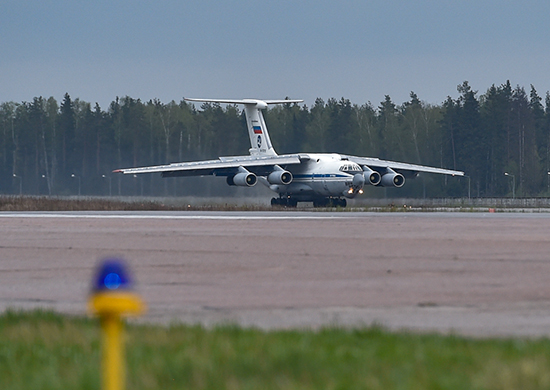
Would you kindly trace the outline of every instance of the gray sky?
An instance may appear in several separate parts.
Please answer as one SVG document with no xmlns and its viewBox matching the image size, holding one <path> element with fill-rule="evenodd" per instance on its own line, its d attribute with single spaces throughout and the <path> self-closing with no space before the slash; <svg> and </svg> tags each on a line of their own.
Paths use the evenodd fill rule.
<svg viewBox="0 0 550 390">
<path fill-rule="evenodd" d="M 116 96 L 129 96 L 146 100 L 157 98 L 164 102 L 185 97 L 212 98 L 304 98 L 309 107 L 318 96 L 324 99 L 345 97 L 358 105 L 371 101 L 376 107 L 388 94 L 398 105 L 408 100 L 411 90 L 427 103 L 440 104 L 448 95 L 457 98 L 456 86 L 466 79 L 474 89 L 484 93 L 491 84 L 501 84 L 509 80 L 528 89 L 532 83 L 542 97 L 550 88 L 550 1 L 462 0 L 285 1 L 142 1 L 46 1 L 3 0 L 0 5 L 0 101 L 30 101 L 34 96 L 54 97 L 60 102 L 65 92 L 76 98 L 93 103 L 98 102 L 104 110 Z"/>
</svg>

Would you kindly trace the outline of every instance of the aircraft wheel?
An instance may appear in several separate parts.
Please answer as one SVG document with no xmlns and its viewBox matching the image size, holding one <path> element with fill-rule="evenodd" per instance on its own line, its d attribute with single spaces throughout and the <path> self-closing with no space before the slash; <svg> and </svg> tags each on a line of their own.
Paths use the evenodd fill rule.
<svg viewBox="0 0 550 390">
<path fill-rule="evenodd" d="M 329 200 L 326 198 L 320 198 L 318 199 L 314 199 L 313 202 L 313 206 L 317 208 L 323 207 L 327 207 L 328 203 L 329 205 Z"/>
<path fill-rule="evenodd" d="M 280 204 L 279 199 L 277 198 L 272 198 L 271 201 L 271 206 L 276 206 Z"/>
<path fill-rule="evenodd" d="M 290 207 L 297 207 L 297 203 L 298 203 L 296 199 L 292 198 L 288 198 L 287 201 L 287 206 Z"/>
<path fill-rule="evenodd" d="M 338 204 L 340 207 L 345 208 L 347 205 L 347 200 L 345 199 L 339 199 Z"/>
</svg>

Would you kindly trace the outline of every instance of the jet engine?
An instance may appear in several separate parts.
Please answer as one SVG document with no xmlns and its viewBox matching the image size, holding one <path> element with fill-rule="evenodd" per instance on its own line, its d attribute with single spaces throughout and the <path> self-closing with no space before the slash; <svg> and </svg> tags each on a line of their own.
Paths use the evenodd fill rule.
<svg viewBox="0 0 550 390">
<path fill-rule="evenodd" d="M 239 167 L 239 172 L 233 176 L 227 176 L 227 184 L 230 185 L 240 186 L 251 187 L 255 185 L 257 181 L 257 177 L 255 174 L 248 171 L 244 167 Z"/>
<path fill-rule="evenodd" d="M 267 176 L 267 181 L 271 184 L 278 184 L 287 185 L 291 183 L 293 179 L 293 176 L 291 172 L 284 170 L 283 169 L 279 167 L 280 168 L 275 170 Z"/>
<path fill-rule="evenodd" d="M 363 170 L 363 174 L 365 178 L 365 182 L 375 186 L 379 185 L 381 181 L 381 176 L 379 172 L 373 170 L 367 166 L 362 166 Z"/>
<path fill-rule="evenodd" d="M 405 180 L 404 176 L 394 171 L 390 168 L 387 168 L 387 173 L 383 174 L 381 180 L 380 185 L 384 186 L 385 187 L 389 187 L 393 186 L 399 188 L 403 186 L 405 182 Z"/>
</svg>

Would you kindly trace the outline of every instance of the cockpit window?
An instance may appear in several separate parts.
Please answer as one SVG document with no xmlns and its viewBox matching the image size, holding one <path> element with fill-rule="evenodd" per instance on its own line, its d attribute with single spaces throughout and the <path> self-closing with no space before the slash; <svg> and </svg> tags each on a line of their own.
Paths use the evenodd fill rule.
<svg viewBox="0 0 550 390">
<path fill-rule="evenodd" d="M 354 163 L 345 163 L 340 166 L 339 170 L 345 172 L 362 172 L 362 171 L 361 167 L 358 164 Z"/>
</svg>

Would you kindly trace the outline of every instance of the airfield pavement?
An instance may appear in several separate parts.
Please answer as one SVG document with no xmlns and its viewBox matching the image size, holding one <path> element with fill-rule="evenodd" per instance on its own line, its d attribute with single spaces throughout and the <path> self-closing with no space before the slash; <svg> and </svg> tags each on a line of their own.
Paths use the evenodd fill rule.
<svg viewBox="0 0 550 390">
<path fill-rule="evenodd" d="M 173 321 L 205 324 L 232 323 L 263 328 L 316 328 L 320 326 L 361 326 L 375 323 L 391 328 L 482 336 L 550 336 L 550 214 L 487 213 L 219 212 L 55 212 L 49 213 L 0 213 L 0 311 L 7 309 L 51 308 L 64 313 L 84 314 L 95 268 L 100 258 L 120 255 L 128 261 L 136 281 L 136 289 L 148 304 L 148 312 L 139 321 L 169 323 Z"/>
</svg>

